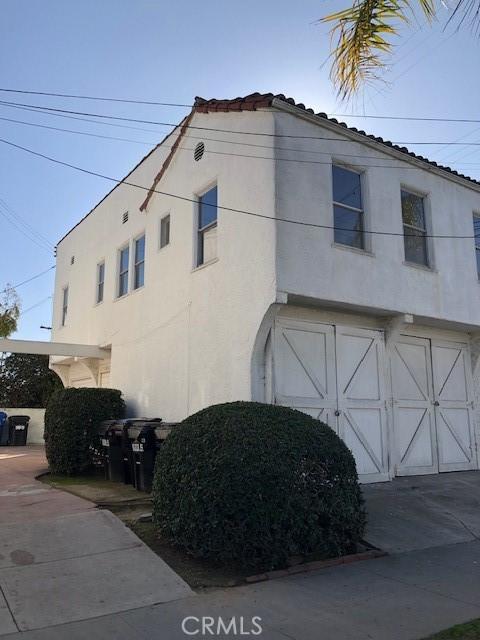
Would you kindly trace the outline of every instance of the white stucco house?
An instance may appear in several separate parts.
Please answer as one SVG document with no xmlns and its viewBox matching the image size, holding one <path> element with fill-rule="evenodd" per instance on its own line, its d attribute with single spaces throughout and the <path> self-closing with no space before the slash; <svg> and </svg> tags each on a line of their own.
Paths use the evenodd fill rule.
<svg viewBox="0 0 480 640">
<path fill-rule="evenodd" d="M 330 423 L 352 450 L 364 482 L 387 480 L 397 475 L 419 474 L 478 468 L 478 337 L 480 333 L 480 240 L 474 241 L 474 221 L 480 214 L 480 183 L 389 143 L 316 113 L 282 96 L 254 94 L 232 100 L 197 100 L 190 114 L 58 243 L 52 339 L 55 343 L 89 345 L 90 352 L 51 356 L 51 366 L 69 386 L 106 386 L 121 389 L 132 414 L 177 421 L 208 405 L 241 399 L 289 405 Z"/>
</svg>

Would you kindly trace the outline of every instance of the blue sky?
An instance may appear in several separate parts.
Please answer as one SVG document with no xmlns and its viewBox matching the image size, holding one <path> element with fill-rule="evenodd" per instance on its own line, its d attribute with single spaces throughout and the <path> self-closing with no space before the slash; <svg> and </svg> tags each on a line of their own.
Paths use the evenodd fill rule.
<svg viewBox="0 0 480 640">
<path fill-rule="evenodd" d="M 321 15 L 347 6 L 348 1 L 245 0 L 241 3 L 183 0 L 168 3 L 157 0 L 42 0 L 2 0 L 0 47 L 0 87 L 188 103 L 195 97 L 233 97 L 257 91 L 283 92 L 317 110 L 328 112 L 479 118 L 480 86 L 477 82 L 480 42 L 466 30 L 458 34 L 437 24 L 432 29 L 418 22 L 403 34 L 386 78 L 392 83 L 367 89 L 354 105 L 339 105 L 328 77 L 328 67 L 322 65 L 329 53 L 328 27 L 314 23 Z M 54 165 L 0 144 L 0 228 L 1 232 L 0 285 L 18 283 L 54 264 L 51 247 L 112 187 L 110 183 Z M 168 129 L 144 126 L 159 132 L 124 129 L 49 116 L 0 105 L 0 117 L 132 139 L 138 142 L 122 142 L 53 131 L 0 120 L 0 137 L 101 173 L 122 177 Z M 426 123 L 342 118 L 353 125 L 395 141 L 480 141 L 480 124 Z M 184 115 L 186 109 L 116 104 L 0 93 L 0 99 L 174 123 Z M 15 338 L 48 339 L 50 334 L 38 326 L 50 323 L 53 271 L 18 289 L 25 312 Z M 480 177 L 480 147 L 430 147 L 409 145 L 414 150 L 476 177 Z M 33 230 L 30 240 L 11 224 L 13 213 L 22 217 Z"/>
</svg>

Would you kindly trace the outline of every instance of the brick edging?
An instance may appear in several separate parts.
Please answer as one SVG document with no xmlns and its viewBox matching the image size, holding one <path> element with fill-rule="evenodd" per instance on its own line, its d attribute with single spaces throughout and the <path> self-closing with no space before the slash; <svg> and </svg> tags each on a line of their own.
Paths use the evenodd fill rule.
<svg viewBox="0 0 480 640">
<path fill-rule="evenodd" d="M 344 564 L 349 564 L 360 561 L 374 559 L 387 556 L 387 552 L 375 549 L 367 551 L 325 560 L 313 561 L 297 565 L 284 569 L 276 570 L 250 576 L 244 579 L 248 583 L 254 583 L 301 573 L 313 571 Z"/>
</svg>

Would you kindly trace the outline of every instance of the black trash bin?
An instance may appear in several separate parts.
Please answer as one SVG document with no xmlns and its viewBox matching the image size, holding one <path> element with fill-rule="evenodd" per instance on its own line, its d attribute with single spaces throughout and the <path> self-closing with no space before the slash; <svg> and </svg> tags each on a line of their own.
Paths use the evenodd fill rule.
<svg viewBox="0 0 480 640">
<path fill-rule="evenodd" d="M 150 492 L 152 487 L 154 467 L 157 450 L 157 443 L 155 431 L 161 422 L 161 419 L 139 420 L 132 420 L 128 428 L 129 456 L 131 468 L 132 484 L 140 491 Z"/>
<path fill-rule="evenodd" d="M 14 416 L 9 416 L 7 420 L 9 436 L 8 443 L 11 446 L 25 446 L 27 443 L 28 429 L 30 417 L 25 415 L 12 415 Z"/>
<path fill-rule="evenodd" d="M 109 448 L 110 442 L 107 434 L 109 430 L 117 421 L 115 420 L 107 420 L 100 423 L 100 424 L 97 430 L 97 437 L 93 445 L 91 445 L 92 456 L 94 467 L 103 475 L 105 479 L 109 479 Z"/>
<path fill-rule="evenodd" d="M 108 442 L 107 448 L 108 450 L 108 479 L 117 482 L 122 482 L 126 484 L 131 484 L 132 482 L 128 452 L 128 438 L 127 431 L 130 420 L 113 420 L 106 430 L 105 437 L 102 444 Z"/>
</svg>

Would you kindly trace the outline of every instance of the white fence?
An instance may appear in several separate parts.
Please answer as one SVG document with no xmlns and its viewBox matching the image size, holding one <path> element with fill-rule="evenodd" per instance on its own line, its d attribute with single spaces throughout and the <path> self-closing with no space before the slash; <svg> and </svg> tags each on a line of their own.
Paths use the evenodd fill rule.
<svg viewBox="0 0 480 640">
<path fill-rule="evenodd" d="M 29 428 L 28 431 L 27 444 L 44 444 L 43 433 L 44 435 L 44 423 L 45 409 L 33 408 L 0 408 L 0 411 L 4 411 L 8 416 L 15 415 L 25 415 L 30 416 Z"/>
</svg>

